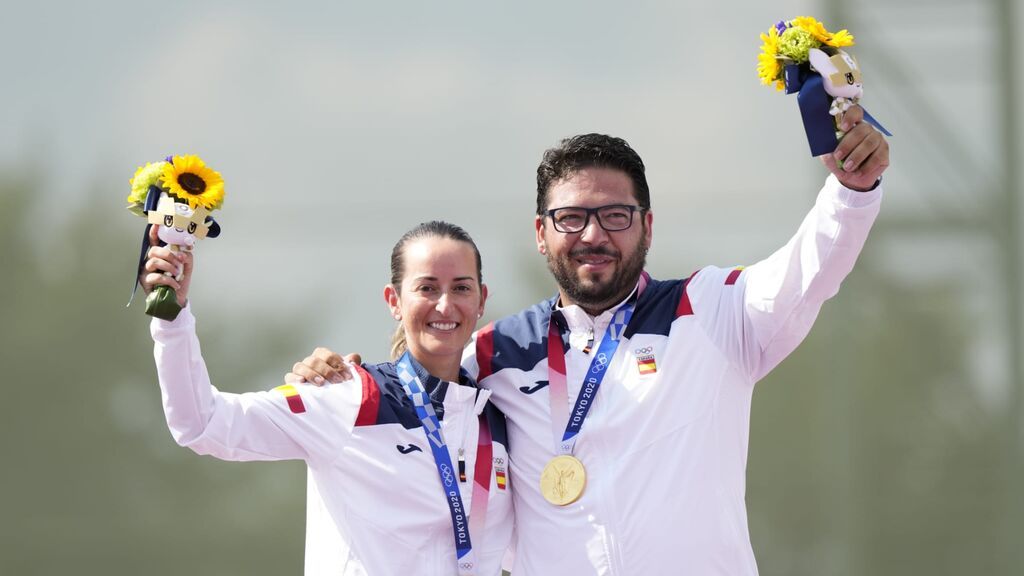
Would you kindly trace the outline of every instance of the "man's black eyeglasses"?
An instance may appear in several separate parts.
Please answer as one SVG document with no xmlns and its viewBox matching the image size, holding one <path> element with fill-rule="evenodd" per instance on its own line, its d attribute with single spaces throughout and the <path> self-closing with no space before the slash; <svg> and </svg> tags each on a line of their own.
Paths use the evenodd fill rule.
<svg viewBox="0 0 1024 576">
<path fill-rule="evenodd" d="M 631 226 L 634 212 L 644 212 L 643 208 L 633 205 L 613 204 L 594 208 L 572 207 L 564 207 L 548 210 L 545 214 L 551 218 L 555 230 L 562 233 L 578 233 L 584 230 L 589 223 L 591 215 L 596 215 L 599 225 L 606 231 L 613 232 L 627 229 Z"/>
</svg>

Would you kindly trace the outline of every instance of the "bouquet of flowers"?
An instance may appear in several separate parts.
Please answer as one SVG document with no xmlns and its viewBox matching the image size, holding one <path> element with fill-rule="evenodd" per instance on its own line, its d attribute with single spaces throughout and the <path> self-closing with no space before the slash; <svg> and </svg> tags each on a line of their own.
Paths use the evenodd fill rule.
<svg viewBox="0 0 1024 576">
<path fill-rule="evenodd" d="M 813 157 L 833 152 L 844 134 L 839 129 L 843 113 L 858 102 L 863 94 L 862 76 L 858 61 L 842 49 L 854 45 L 854 36 L 844 29 L 834 33 L 828 31 L 822 23 L 812 17 L 804 16 L 788 21 L 780 21 L 759 37 L 763 42 L 758 59 L 758 74 L 763 85 L 774 85 L 778 91 L 785 90 L 787 94 L 797 92 L 802 117 Z M 888 136 L 892 135 L 864 110 L 864 119 Z"/>
<path fill-rule="evenodd" d="M 164 161 L 140 166 L 130 180 L 131 191 L 128 197 L 128 210 L 137 215 L 147 218 L 148 223 L 145 230 L 132 296 L 134 296 L 150 245 L 150 231 L 153 226 L 158 226 L 157 237 L 173 251 L 191 251 L 196 241 L 206 237 L 217 237 L 221 226 L 208 214 L 223 205 L 224 183 L 221 175 L 207 166 L 197 155 L 168 156 Z M 156 287 L 146 299 L 146 314 L 166 320 L 173 320 L 181 310 L 173 289 L 162 285 Z"/>
</svg>

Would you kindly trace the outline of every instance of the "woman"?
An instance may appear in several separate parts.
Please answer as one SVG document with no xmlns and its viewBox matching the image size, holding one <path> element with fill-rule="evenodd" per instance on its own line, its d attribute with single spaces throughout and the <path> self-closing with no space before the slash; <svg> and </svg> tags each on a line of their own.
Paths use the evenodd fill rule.
<svg viewBox="0 0 1024 576">
<path fill-rule="evenodd" d="M 459 368 L 462 351 L 483 312 L 487 291 L 481 280 L 481 259 L 475 244 L 461 228 L 444 222 L 427 222 L 404 234 L 391 255 L 391 281 L 383 293 L 392 315 L 401 323 L 392 352 L 394 362 L 350 367 L 359 375 L 358 381 L 327 387 L 291 383 L 263 393 L 224 394 L 211 385 L 195 333 L 195 322 L 187 302 L 193 255 L 156 247 L 150 250 L 142 282 L 147 291 L 160 284 L 172 286 L 184 311 L 172 322 L 153 319 L 151 329 L 167 424 L 178 444 L 226 460 L 304 459 L 310 470 L 311 486 L 322 498 L 327 520 L 308 532 L 306 574 L 456 574 L 497 575 L 512 533 L 512 504 L 506 481 L 507 445 L 503 415 L 487 401 L 490 392 L 481 389 Z M 165 274 L 184 271 L 180 282 Z"/>
</svg>

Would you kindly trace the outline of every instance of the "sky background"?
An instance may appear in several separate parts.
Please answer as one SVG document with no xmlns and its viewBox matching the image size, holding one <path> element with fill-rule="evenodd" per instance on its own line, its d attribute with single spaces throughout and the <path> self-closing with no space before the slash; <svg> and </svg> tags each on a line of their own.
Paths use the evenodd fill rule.
<svg viewBox="0 0 1024 576">
<path fill-rule="evenodd" d="M 227 200 L 218 218 L 226 234 L 198 251 L 195 304 L 249 307 L 254 300 L 291 308 L 316 300 L 333 321 L 325 336 L 356 347 L 368 321 L 388 321 L 384 306 L 348 307 L 352 297 L 373 300 L 386 280 L 386 254 L 401 232 L 428 218 L 444 218 L 462 225 L 480 242 L 497 313 L 509 312 L 537 296 L 517 293 L 515 282 L 523 273 L 542 274 L 543 262 L 532 246 L 535 169 L 543 150 L 572 134 L 594 131 L 626 137 L 647 162 L 657 220 L 651 270 L 664 277 L 681 275 L 712 261 L 726 266 L 760 257 L 787 238 L 810 203 L 825 173 L 806 151 L 794 101 L 759 85 L 754 70 L 759 33 L 780 14 L 798 14 L 812 6 L 794 2 L 737 9 L 731 5 L 637 3 L 628 9 L 613 3 L 420 4 L 310 3 L 287 8 L 260 4 L 218 2 L 146 6 L 138 3 L 20 7 L 6 23 L 4 66 L 13 82 L 0 115 L 0 158 L 13 165 L 36 165 L 48 190 L 38 218 L 58 222 L 70 205 L 92 202 L 111 206 L 109 226 L 136 228 L 138 223 L 115 210 L 135 166 L 172 154 L 197 153 L 226 178 Z M 247 285 L 235 298 L 211 298 L 239 279 Z M 46 259 L 74 256 L 41 242 Z M 879 111 L 894 131 L 901 127 L 897 116 Z"/>
</svg>

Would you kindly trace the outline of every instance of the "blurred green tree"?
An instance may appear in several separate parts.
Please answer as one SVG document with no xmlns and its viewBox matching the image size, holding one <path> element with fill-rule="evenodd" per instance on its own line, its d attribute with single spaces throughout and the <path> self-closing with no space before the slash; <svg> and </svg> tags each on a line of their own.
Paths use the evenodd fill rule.
<svg viewBox="0 0 1024 576">
<path fill-rule="evenodd" d="M 0 405 L 4 434 L 0 435 L 4 466 L 0 479 L 3 521 L 0 525 L 0 574 L 20 575 L 83 574 L 211 574 L 301 574 L 304 531 L 305 467 L 301 464 L 236 464 L 202 458 L 176 445 L 165 428 L 152 358 L 152 346 L 141 305 L 123 308 L 142 233 L 142 223 L 125 213 L 122 226 L 111 203 L 87 202 L 62 229 L 28 221 L 42 192 L 39 177 L 0 171 L 0 239 L 5 253 L 0 295 L 0 363 L 4 368 L 4 398 Z M 266 374 L 281 374 L 309 345 L 295 342 L 281 320 L 267 315 L 242 319 L 203 314 L 198 325 L 211 373 L 220 388 L 235 391 L 270 388 Z"/>
<path fill-rule="evenodd" d="M 997 423 L 972 384 L 967 355 L 974 328 L 960 298 L 961 287 L 942 283 L 912 289 L 873 267 L 870 247 L 838 296 L 827 304 L 806 342 L 772 374 L 757 386 L 752 417 L 748 497 L 752 535 L 762 574 L 810 575 L 913 574 L 946 575 L 1009 573 L 994 533 L 1000 524 L 1002 462 Z"/>
</svg>

